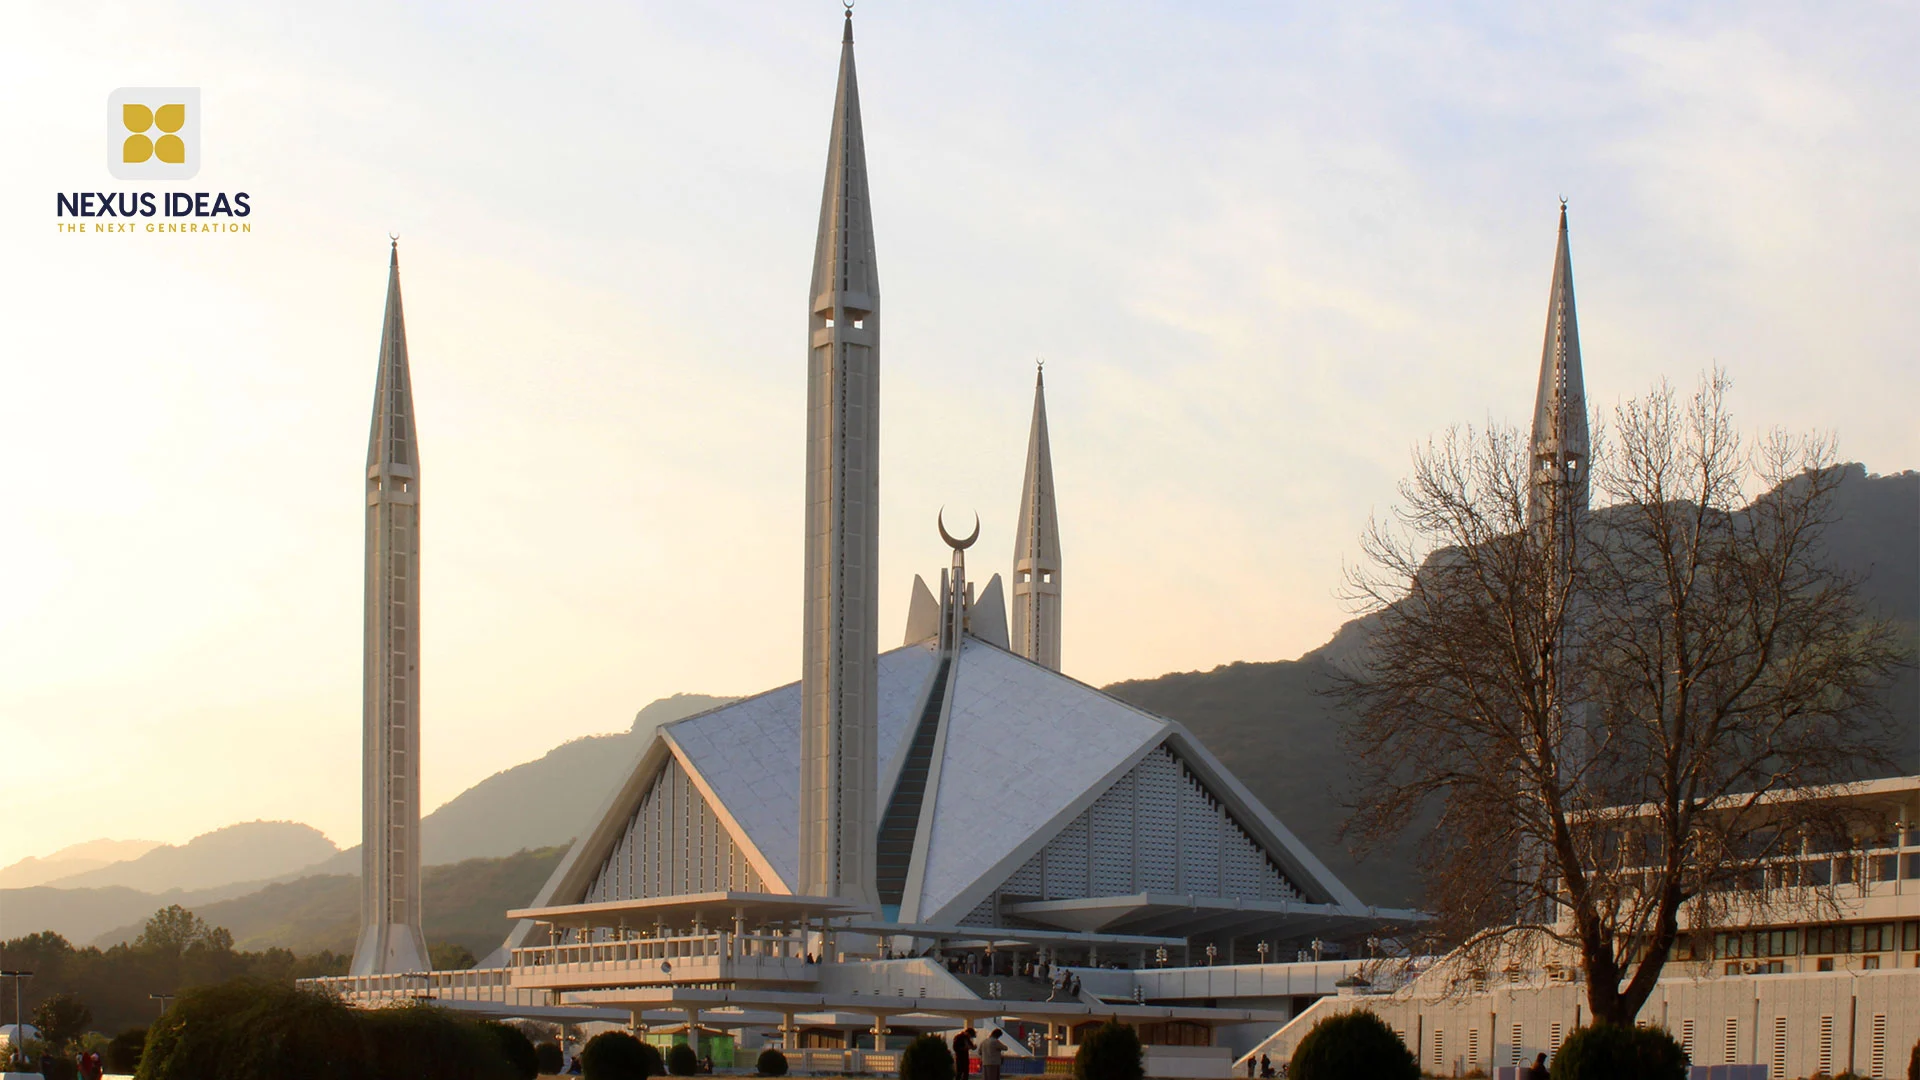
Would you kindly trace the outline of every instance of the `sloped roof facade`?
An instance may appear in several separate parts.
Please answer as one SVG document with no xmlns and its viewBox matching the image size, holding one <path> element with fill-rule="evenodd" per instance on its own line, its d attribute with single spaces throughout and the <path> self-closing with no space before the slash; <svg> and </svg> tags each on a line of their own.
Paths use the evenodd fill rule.
<svg viewBox="0 0 1920 1080">
<path fill-rule="evenodd" d="M 1182 727 L 970 635 L 961 640 L 942 679 L 943 656 L 934 640 L 903 646 L 878 657 L 880 791 L 883 797 L 900 783 L 914 730 L 938 719 L 905 894 L 886 918 L 929 925 L 1043 925 L 1049 903 L 1112 899 L 1114 908 L 1164 903 L 1168 895 L 1210 898 L 1362 914 L 1358 900 Z M 662 727 L 626 781 L 557 869 L 534 906 L 636 898 L 727 887 L 794 894 L 798 868 L 800 687 L 791 684 Z"/>
</svg>

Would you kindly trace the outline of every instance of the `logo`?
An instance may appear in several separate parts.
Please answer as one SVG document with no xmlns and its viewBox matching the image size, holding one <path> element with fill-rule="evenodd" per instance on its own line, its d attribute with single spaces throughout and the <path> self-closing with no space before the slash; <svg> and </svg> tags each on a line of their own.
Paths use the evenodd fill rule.
<svg viewBox="0 0 1920 1080">
<path fill-rule="evenodd" d="M 200 164 L 200 93 L 198 87 L 123 87 L 112 92 L 108 99 L 108 162 L 110 175 L 122 180 L 170 181 L 189 179 L 197 174 Z"/>
</svg>

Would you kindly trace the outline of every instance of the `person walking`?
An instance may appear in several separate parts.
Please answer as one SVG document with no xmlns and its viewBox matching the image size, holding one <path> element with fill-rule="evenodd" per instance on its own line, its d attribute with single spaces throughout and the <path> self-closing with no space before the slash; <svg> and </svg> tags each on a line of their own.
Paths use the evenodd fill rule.
<svg viewBox="0 0 1920 1080">
<path fill-rule="evenodd" d="M 955 1061 L 956 1077 L 960 1080 L 968 1080 L 970 1073 L 970 1056 L 975 1044 L 975 1032 L 970 1022 L 966 1027 L 953 1038 L 952 1045 Z"/>
<path fill-rule="evenodd" d="M 1267 1053 L 1262 1053 L 1259 1060 L 1260 1066 L 1260 1076 L 1266 1080 L 1271 1080 L 1275 1075 L 1271 1060 Z"/>
<path fill-rule="evenodd" d="M 995 1027 L 986 1040 L 979 1044 L 979 1054 L 981 1065 L 981 1080 L 1001 1080 L 1001 1069 L 1005 1046 L 1001 1040 L 1002 1030 Z"/>
<path fill-rule="evenodd" d="M 1550 1072 L 1547 1061 L 1547 1055 L 1543 1052 L 1538 1054 L 1532 1067 L 1526 1071 L 1525 1080 L 1549 1080 Z"/>
</svg>

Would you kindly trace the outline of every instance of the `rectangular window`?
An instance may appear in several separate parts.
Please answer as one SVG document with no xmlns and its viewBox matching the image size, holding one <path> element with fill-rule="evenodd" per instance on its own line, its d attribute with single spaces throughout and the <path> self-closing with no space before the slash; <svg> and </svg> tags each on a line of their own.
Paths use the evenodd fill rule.
<svg viewBox="0 0 1920 1080">
<path fill-rule="evenodd" d="M 1723 1063 L 1728 1064 L 1738 1064 L 1738 1017 L 1727 1017 L 1724 1022 Z"/>
<path fill-rule="evenodd" d="M 1818 1062 L 1818 1072 L 1824 1076 L 1831 1076 L 1833 1072 L 1834 1026 L 1834 1016 L 1821 1016 L 1819 1023 Z"/>
<path fill-rule="evenodd" d="M 1686 1018 L 1682 1020 L 1680 1036 L 1681 1047 L 1691 1060 L 1694 1055 L 1695 1022 L 1693 1018 Z"/>
<path fill-rule="evenodd" d="M 1911 921 L 1903 924 L 1902 943 L 1902 949 L 1908 951 L 1920 950 L 1920 921 Z"/>
<path fill-rule="evenodd" d="M 1885 1077 L 1886 1049 L 1886 1024 L 1887 1018 L 1885 1014 L 1876 1014 L 1872 1017 L 1869 1058 L 1869 1076 L 1877 1080 Z"/>
<path fill-rule="evenodd" d="M 1776 1016 L 1774 1020 L 1772 1055 L 1772 1076 L 1786 1078 L 1787 1058 L 1787 1044 L 1788 1024 L 1786 1016 Z"/>
</svg>

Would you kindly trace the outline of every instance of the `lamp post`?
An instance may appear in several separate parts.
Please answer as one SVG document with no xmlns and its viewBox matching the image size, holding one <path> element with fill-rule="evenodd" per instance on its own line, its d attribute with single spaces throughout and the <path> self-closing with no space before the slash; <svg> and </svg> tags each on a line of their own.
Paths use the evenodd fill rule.
<svg viewBox="0 0 1920 1080">
<path fill-rule="evenodd" d="M 169 993 L 150 993 L 149 998 L 159 1002 L 159 1015 L 163 1017 L 168 1007 L 168 1002 L 177 996 Z"/>
<path fill-rule="evenodd" d="M 24 1066 L 25 1061 L 20 1045 L 24 1040 L 24 1018 L 22 1010 L 22 996 L 21 985 L 24 980 L 31 977 L 35 973 L 25 970 L 0 970 L 0 977 L 12 978 L 15 991 L 15 1018 L 14 1037 L 9 1040 L 9 1055 L 19 1059 Z"/>
<path fill-rule="evenodd" d="M 1262 940 L 1257 943 L 1256 950 L 1260 958 L 1260 962 L 1262 965 L 1266 964 L 1270 949 L 1269 942 Z"/>
<path fill-rule="evenodd" d="M 1155 951 L 1157 966 L 1165 968 L 1168 958 L 1168 953 L 1165 946 L 1158 946 Z"/>
<path fill-rule="evenodd" d="M 1209 943 L 1205 948 L 1205 953 L 1209 967 L 1214 965 L 1218 950 L 1214 943 Z"/>
</svg>

